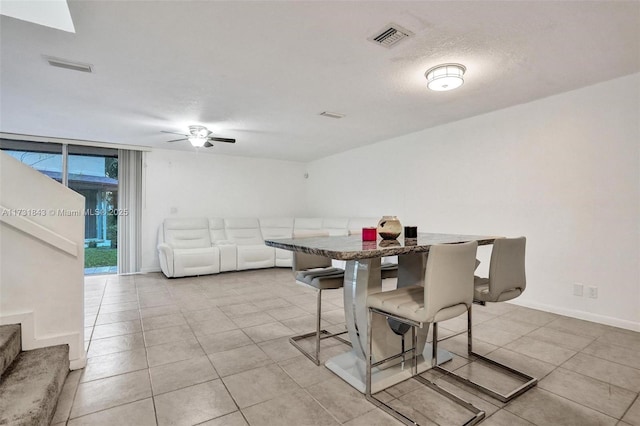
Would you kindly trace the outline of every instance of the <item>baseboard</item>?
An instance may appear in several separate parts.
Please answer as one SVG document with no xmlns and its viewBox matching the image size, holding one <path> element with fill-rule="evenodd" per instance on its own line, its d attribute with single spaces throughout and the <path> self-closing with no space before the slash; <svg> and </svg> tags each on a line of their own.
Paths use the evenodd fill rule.
<svg viewBox="0 0 640 426">
<path fill-rule="evenodd" d="M 36 336 L 35 327 L 34 312 L 22 312 L 22 313 L 0 316 L 0 325 L 13 324 L 21 324 L 21 338 L 22 350 L 29 350 L 58 345 L 65 344 L 69 345 L 69 356 L 70 362 L 76 367 L 71 369 L 83 368 L 86 364 L 86 353 L 84 347 L 84 336 L 79 332 L 42 336 Z"/>
<path fill-rule="evenodd" d="M 507 302 L 516 305 L 562 315 L 574 318 L 611 326 L 633 331 L 640 332 L 640 323 L 608 316 L 577 310 L 556 306 L 539 303 L 531 301 L 523 301 L 518 298 Z"/>
<path fill-rule="evenodd" d="M 87 362 L 87 358 L 86 353 L 82 353 L 84 354 L 79 358 L 70 360 L 70 370 L 76 370 L 81 369 L 85 367 Z"/>
</svg>

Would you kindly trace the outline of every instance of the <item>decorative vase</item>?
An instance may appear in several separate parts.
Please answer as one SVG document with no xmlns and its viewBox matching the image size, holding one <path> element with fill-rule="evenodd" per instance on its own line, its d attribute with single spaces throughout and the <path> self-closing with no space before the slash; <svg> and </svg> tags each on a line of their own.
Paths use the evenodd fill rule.
<svg viewBox="0 0 640 426">
<path fill-rule="evenodd" d="M 402 226 L 400 222 L 396 216 L 383 216 L 381 220 L 379 221 L 377 229 L 378 235 L 384 240 L 394 240 L 401 234 L 402 230 Z"/>
</svg>

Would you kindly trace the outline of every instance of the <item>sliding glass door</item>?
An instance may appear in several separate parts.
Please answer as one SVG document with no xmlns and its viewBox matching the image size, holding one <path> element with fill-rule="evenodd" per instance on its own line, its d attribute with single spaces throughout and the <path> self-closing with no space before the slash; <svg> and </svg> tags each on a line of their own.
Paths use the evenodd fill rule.
<svg viewBox="0 0 640 426">
<path fill-rule="evenodd" d="M 118 225 L 117 221 L 119 184 L 118 177 L 118 151 L 111 149 L 68 145 L 67 177 L 68 187 L 85 196 L 85 274 L 117 273 L 118 259 L 117 247 L 118 233 Z"/>
<path fill-rule="evenodd" d="M 114 149 L 87 146 L 0 139 L 0 148 L 6 153 L 53 179 L 67 186 L 85 197 L 85 210 L 79 213 L 85 216 L 85 274 L 118 273 L 118 231 L 119 215 L 128 213 L 118 209 L 118 197 L 120 188 L 118 150 Z"/>
</svg>

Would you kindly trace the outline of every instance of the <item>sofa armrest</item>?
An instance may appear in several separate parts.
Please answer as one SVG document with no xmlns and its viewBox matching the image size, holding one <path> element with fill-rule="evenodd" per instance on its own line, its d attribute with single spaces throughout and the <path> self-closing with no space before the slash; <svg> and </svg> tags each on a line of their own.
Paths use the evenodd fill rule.
<svg viewBox="0 0 640 426">
<path fill-rule="evenodd" d="M 174 269 L 173 250 L 169 244 L 165 243 L 160 243 L 157 247 L 159 255 L 160 264 L 162 272 L 168 277 L 173 277 L 174 273 Z"/>
</svg>

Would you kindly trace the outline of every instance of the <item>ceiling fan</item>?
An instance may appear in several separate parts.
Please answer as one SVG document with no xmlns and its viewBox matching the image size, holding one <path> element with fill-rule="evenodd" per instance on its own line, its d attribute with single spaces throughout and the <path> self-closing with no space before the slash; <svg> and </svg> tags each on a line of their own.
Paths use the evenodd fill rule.
<svg viewBox="0 0 640 426">
<path fill-rule="evenodd" d="M 167 141 L 168 142 L 174 142 L 187 140 L 195 147 L 204 147 L 208 148 L 213 146 L 213 142 L 235 143 L 236 139 L 216 137 L 210 135 L 213 133 L 206 128 L 205 126 L 193 125 L 189 127 L 189 134 L 185 134 L 168 131 L 161 131 L 162 133 L 175 134 L 183 136 L 185 137 L 183 138 Z"/>
</svg>

